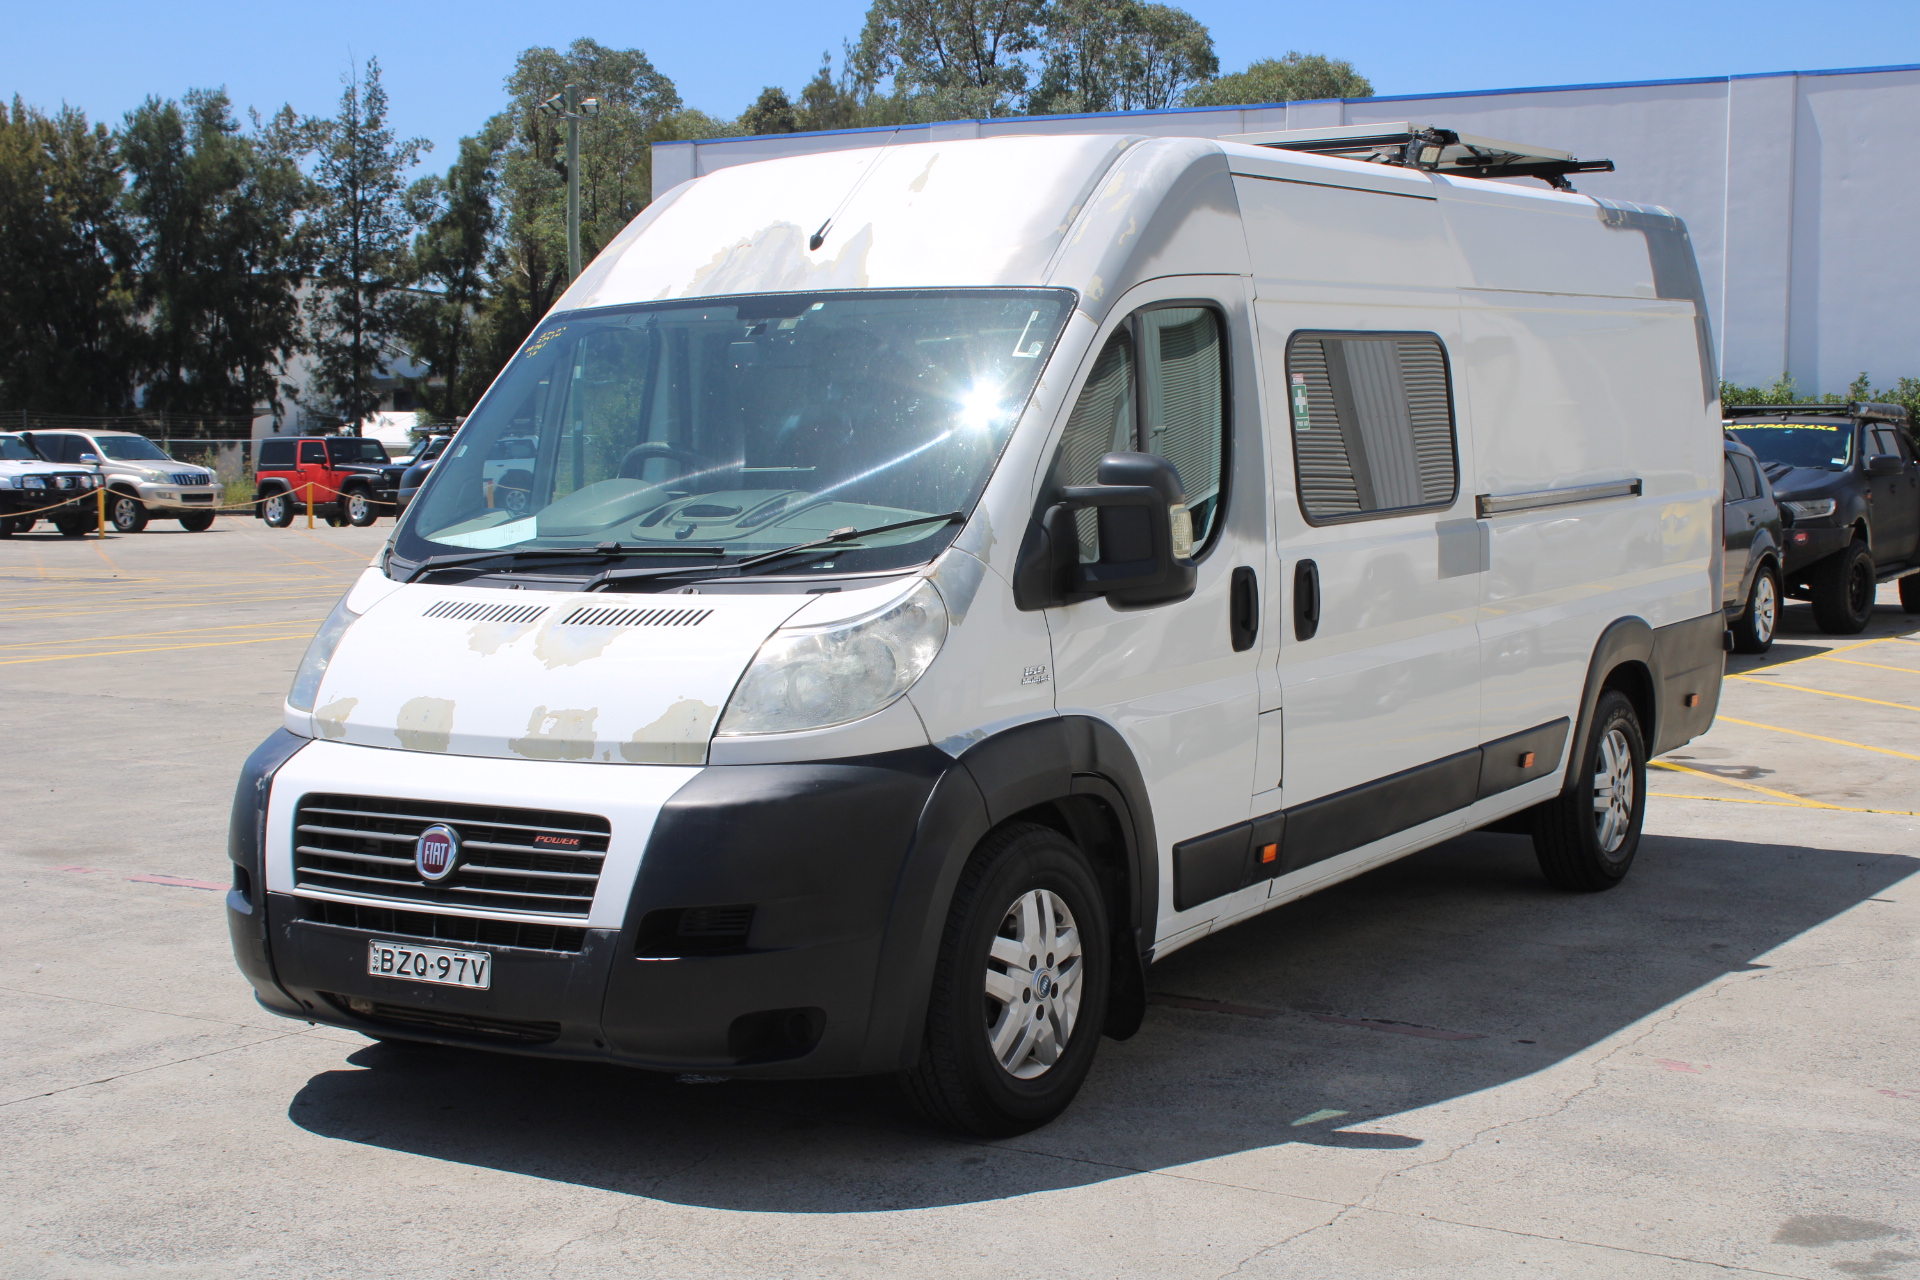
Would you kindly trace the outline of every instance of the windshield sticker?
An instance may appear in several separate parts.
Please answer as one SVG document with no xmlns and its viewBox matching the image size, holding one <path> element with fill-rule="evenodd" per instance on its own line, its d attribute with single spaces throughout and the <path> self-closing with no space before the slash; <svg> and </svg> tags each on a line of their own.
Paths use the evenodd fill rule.
<svg viewBox="0 0 1920 1280">
<path fill-rule="evenodd" d="M 536 355 L 551 341 L 565 332 L 566 326 L 560 326 L 539 335 L 522 353 L 522 358 L 531 358 Z"/>
<path fill-rule="evenodd" d="M 1735 423 L 1730 421 L 1731 429 L 1741 432 L 1752 430 L 1808 430 L 1838 432 L 1848 429 L 1840 425 L 1815 423 L 1751 422 L 1742 421 Z"/>
</svg>

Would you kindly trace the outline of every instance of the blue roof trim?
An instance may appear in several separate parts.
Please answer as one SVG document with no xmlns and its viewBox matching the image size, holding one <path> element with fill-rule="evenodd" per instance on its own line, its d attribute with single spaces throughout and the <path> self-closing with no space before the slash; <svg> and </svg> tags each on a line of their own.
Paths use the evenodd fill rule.
<svg viewBox="0 0 1920 1280">
<path fill-rule="evenodd" d="M 652 144 L 656 147 L 751 141 L 769 137 L 829 137 L 861 134 L 898 133 L 944 125 L 983 125 L 1025 121 L 1087 120 L 1267 110 L 1329 102 L 1348 104 L 1384 103 L 1629 88 L 1667 87 L 1727 83 L 1738 80 L 1792 77 L 1820 77 L 1920 71 L 1920 64 L 1893 64 L 1867 67 L 1787 71 L 1639 81 L 1606 82 L 1377 96 L 1350 99 L 1328 98 L 1274 103 L 1242 104 L 1040 116 L 1016 116 L 945 121 L 773 135 L 748 135 L 719 138 L 666 140 Z"/>
</svg>

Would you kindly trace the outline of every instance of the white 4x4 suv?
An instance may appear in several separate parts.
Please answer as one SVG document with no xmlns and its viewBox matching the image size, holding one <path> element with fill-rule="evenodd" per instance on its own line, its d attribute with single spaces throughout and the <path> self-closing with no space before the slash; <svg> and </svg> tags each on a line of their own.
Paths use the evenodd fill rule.
<svg viewBox="0 0 1920 1280">
<path fill-rule="evenodd" d="M 78 536 L 97 528 L 98 520 L 95 492 L 102 481 L 92 470 L 58 465 L 42 460 L 26 440 L 14 433 L 0 434 L 0 538 L 29 531 L 40 518 L 50 519 L 65 536 Z"/>
<path fill-rule="evenodd" d="M 33 442 L 43 455 L 59 463 L 98 466 L 109 489 L 107 515 L 115 529 L 123 533 L 139 532 L 154 514 L 177 518 L 187 531 L 203 531 L 211 527 L 221 491 L 214 473 L 205 467 L 177 462 L 146 437 L 129 431 L 42 431 L 33 433 Z"/>
</svg>

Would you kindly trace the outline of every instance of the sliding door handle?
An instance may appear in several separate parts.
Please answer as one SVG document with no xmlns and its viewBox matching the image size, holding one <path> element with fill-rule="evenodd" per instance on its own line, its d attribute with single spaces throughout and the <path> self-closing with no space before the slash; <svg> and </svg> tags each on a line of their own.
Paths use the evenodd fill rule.
<svg viewBox="0 0 1920 1280">
<path fill-rule="evenodd" d="M 1297 641 L 1310 639 L 1317 633 L 1321 612 L 1321 592 L 1318 566 L 1312 559 L 1296 562 L 1293 587 L 1294 605 L 1294 630 Z"/>
</svg>

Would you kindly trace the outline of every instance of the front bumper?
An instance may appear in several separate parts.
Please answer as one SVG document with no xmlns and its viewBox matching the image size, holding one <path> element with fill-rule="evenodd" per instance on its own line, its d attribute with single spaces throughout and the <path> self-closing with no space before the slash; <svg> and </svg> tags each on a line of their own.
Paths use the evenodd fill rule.
<svg viewBox="0 0 1920 1280">
<path fill-rule="evenodd" d="M 219 504 L 218 490 L 215 485 L 199 486 L 184 486 L 159 482 L 141 482 L 134 486 L 141 502 L 150 512 L 159 511 L 187 512 L 212 509 Z"/>
<path fill-rule="evenodd" d="M 1782 543 L 1784 559 L 1783 578 L 1790 585 L 1805 578 L 1809 570 L 1820 561 L 1845 549 L 1854 535 L 1850 527 L 1814 526 L 1796 525 L 1782 530 Z"/>
<path fill-rule="evenodd" d="M 475 941 L 472 915 L 449 931 L 424 904 L 331 901 L 296 891 L 284 845 L 297 795 L 316 788 L 317 771 L 303 764 L 280 783 L 274 775 L 288 759 L 315 746 L 282 730 L 257 751 L 240 783 L 230 844 L 238 885 L 228 902 L 236 959 L 264 1006 L 283 1015 L 384 1036 L 662 1069 L 767 1076 L 845 1075 L 899 1069 L 916 1053 L 926 985 L 913 972 L 939 876 L 910 870 L 958 865 L 985 827 L 984 805 L 967 772 L 932 747 L 827 763 L 672 769 L 684 781 L 671 790 L 631 858 L 621 853 L 618 817 L 592 915 L 547 949 Z M 662 767 L 467 760 L 434 756 L 431 767 L 482 774 L 497 804 L 559 808 L 545 781 L 567 778 L 556 769 L 591 770 L 601 791 L 623 790 Z M 368 973 L 368 942 L 375 938 L 410 939 L 494 956 L 492 988 L 483 992 Z M 671 931 L 689 909 L 751 906 L 751 927 L 732 943 L 706 950 Z M 416 754 L 319 743 L 315 754 L 356 768 L 364 755 L 406 771 Z M 502 795 L 498 780 L 516 772 L 523 787 Z"/>
</svg>

